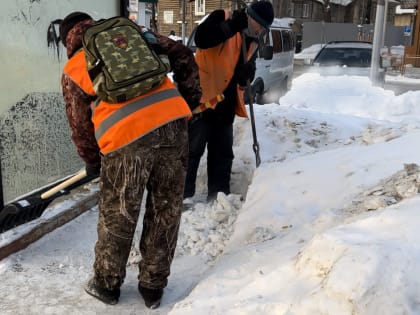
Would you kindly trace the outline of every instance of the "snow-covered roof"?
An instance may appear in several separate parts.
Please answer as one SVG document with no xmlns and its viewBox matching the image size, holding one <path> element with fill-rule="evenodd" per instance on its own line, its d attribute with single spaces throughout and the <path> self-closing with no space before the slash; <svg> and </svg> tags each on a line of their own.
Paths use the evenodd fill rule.
<svg viewBox="0 0 420 315">
<path fill-rule="evenodd" d="M 341 48 L 372 48 L 372 43 L 365 42 L 351 41 L 337 41 L 335 42 L 331 42 L 327 44 L 328 47 Z"/>
<path fill-rule="evenodd" d="M 346 6 L 353 2 L 353 0 L 331 0 L 328 2 L 334 4 L 339 5 Z M 326 3 L 322 0 L 316 0 L 316 1 L 321 3 L 324 4 Z"/>
<path fill-rule="evenodd" d="M 290 28 L 291 26 L 295 21 L 295 19 L 293 18 L 286 17 L 282 18 L 274 18 L 272 25 L 274 27 L 283 27 Z"/>
<path fill-rule="evenodd" d="M 410 9 L 404 8 L 403 9 L 401 5 L 397 5 L 399 6 L 396 6 L 395 13 L 398 14 L 414 14 L 416 10 L 414 9 Z"/>
</svg>

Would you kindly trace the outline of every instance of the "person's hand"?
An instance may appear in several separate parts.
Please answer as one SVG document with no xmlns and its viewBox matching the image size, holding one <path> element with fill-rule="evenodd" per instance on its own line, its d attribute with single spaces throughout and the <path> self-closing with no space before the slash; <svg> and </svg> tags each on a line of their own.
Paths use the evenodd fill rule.
<svg viewBox="0 0 420 315">
<path fill-rule="evenodd" d="M 247 84 L 247 80 L 251 81 L 254 77 L 256 69 L 256 67 L 255 62 L 246 62 L 248 63 L 240 64 L 238 65 L 235 72 L 238 83 L 240 86 L 244 86 Z"/>
<path fill-rule="evenodd" d="M 234 32 L 239 32 L 248 27 L 248 17 L 245 11 L 243 10 L 237 10 L 233 12 L 231 20 L 231 27 Z"/>
<path fill-rule="evenodd" d="M 88 177 L 98 177 L 100 174 L 101 164 L 92 164 L 86 163 L 85 166 L 86 173 Z"/>
</svg>

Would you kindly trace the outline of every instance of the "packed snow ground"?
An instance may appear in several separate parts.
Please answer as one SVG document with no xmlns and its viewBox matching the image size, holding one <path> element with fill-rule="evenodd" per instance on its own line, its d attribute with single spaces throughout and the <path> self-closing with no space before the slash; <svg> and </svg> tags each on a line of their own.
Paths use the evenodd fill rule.
<svg viewBox="0 0 420 315">
<path fill-rule="evenodd" d="M 249 120 L 237 119 L 235 125 L 234 162 L 232 180 L 232 195 L 219 194 L 217 201 L 211 204 L 205 203 L 206 161 L 204 156 L 199 171 L 198 192 L 189 211 L 184 212 L 172 272 L 160 308 L 154 311 L 146 309 L 136 290 L 136 262 L 140 259 L 136 243 L 131 254 L 120 301 L 116 306 L 108 306 L 84 293 L 83 286 L 92 273 L 93 249 L 96 238 L 97 208 L 94 208 L 20 252 L 0 261 L 0 280 L 3 294 L 0 303 L 1 314 L 260 314 L 308 315 L 321 314 L 339 315 L 404 314 L 420 314 L 420 236 L 418 232 L 420 201 L 418 194 L 420 184 L 419 117 L 420 92 L 410 92 L 397 96 L 378 87 L 372 87 L 365 77 L 321 77 L 314 73 L 302 75 L 293 81 L 292 89 L 276 104 L 255 105 L 254 109 L 262 163 L 256 170 Z M 24 226 L 0 235 L 0 242 L 5 242 L 25 230 Z M 76 194 L 67 201 L 56 205 L 46 213 L 58 211 L 69 202 L 83 198 Z M 89 193 L 97 192 L 97 185 L 93 183 L 85 187 Z M 141 224 L 135 237 L 138 241 Z"/>
</svg>

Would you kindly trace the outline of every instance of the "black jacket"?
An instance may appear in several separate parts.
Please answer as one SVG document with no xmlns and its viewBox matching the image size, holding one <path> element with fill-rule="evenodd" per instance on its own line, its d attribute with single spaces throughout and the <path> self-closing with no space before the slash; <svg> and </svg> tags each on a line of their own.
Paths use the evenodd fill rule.
<svg viewBox="0 0 420 315">
<path fill-rule="evenodd" d="M 232 31 L 230 19 L 225 20 L 225 10 L 214 10 L 197 28 L 194 39 L 197 47 L 203 49 L 214 47 L 222 43 L 236 34 Z M 221 124 L 232 124 L 235 116 L 235 107 L 237 95 L 237 89 L 238 79 L 235 73 L 224 92 L 223 92 L 225 99 L 216 106 L 215 110 L 208 109 L 203 114 L 203 118 L 209 122 Z M 244 63 L 242 51 L 237 62 L 236 68 Z M 253 39 L 246 37 L 246 43 L 248 49 Z M 253 62 L 255 65 L 255 57 L 248 62 Z M 255 73 L 255 71 L 251 77 L 251 82 Z M 241 85 L 245 85 L 245 83 L 240 81 Z M 220 58 L 223 58 L 223 54 L 221 54 Z"/>
</svg>

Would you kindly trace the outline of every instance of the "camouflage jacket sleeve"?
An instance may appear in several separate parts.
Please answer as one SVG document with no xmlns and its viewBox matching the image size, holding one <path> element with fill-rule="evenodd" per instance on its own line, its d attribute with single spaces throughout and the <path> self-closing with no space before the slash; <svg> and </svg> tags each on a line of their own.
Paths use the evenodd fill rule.
<svg viewBox="0 0 420 315">
<path fill-rule="evenodd" d="M 173 78 L 177 86 L 179 91 L 190 107 L 192 109 L 199 105 L 202 93 L 200 85 L 198 67 L 195 61 L 193 52 L 187 47 L 181 43 L 174 41 L 167 37 L 159 34 L 155 34 L 159 44 L 166 55 L 167 53 L 173 72 Z"/>
<path fill-rule="evenodd" d="M 71 138 L 77 149 L 79 156 L 83 159 L 85 163 L 96 165 L 100 163 L 100 159 L 99 149 L 94 134 L 94 128 L 91 119 L 91 113 L 90 104 L 92 100 L 92 96 L 87 95 L 83 90 L 70 79 L 67 75 L 63 74 L 61 82 L 64 100 L 66 108 L 66 113 L 71 131 L 72 135 Z"/>
</svg>

